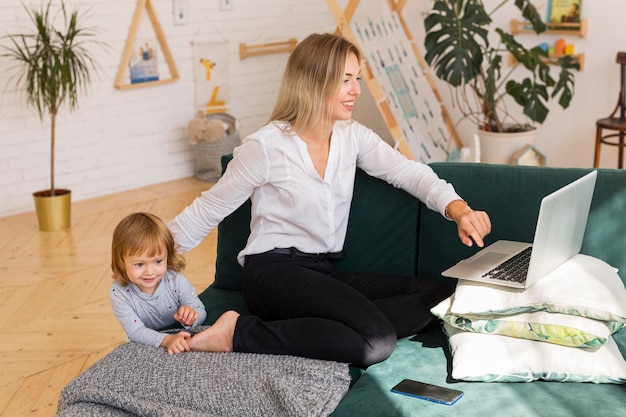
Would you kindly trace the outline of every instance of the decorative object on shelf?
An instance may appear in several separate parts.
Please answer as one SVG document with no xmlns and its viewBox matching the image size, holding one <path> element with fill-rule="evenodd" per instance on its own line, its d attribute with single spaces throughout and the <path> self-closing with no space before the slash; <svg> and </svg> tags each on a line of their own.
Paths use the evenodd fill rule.
<svg viewBox="0 0 626 417">
<path fill-rule="evenodd" d="M 125 89 L 155 85 L 173 82 L 179 79 L 179 74 L 151 0 L 138 0 L 135 9 L 119 68 L 113 85 L 119 89 Z M 155 33 L 157 41 L 169 70 L 170 78 L 160 78 L 158 72 L 158 68 L 156 46 L 143 42 L 139 45 L 135 43 L 144 9 L 147 14 Z M 123 84 L 127 68 L 130 68 L 130 84 Z"/>
<path fill-rule="evenodd" d="M 425 20 L 426 36 L 425 40 L 426 52 L 425 59 L 432 67 L 438 77 L 452 86 L 459 88 L 453 99 L 465 118 L 475 124 L 479 131 L 508 132 L 534 130 L 536 125 L 544 122 L 549 112 L 547 104 L 550 98 L 557 99 L 560 106 L 567 109 L 573 96 L 574 88 L 574 75 L 572 70 L 579 69 L 579 63 L 571 56 L 551 57 L 538 46 L 528 49 L 516 41 L 514 37 L 500 28 L 493 28 L 501 41 L 493 47 L 489 41 L 492 19 L 481 0 L 462 0 L 454 1 L 436 0 L 431 13 Z M 515 0 L 515 4 L 536 33 L 544 32 L 546 27 L 530 0 Z M 507 96 L 513 99 L 521 108 L 528 121 L 520 121 L 507 111 L 504 100 Z M 504 47 L 520 63 L 511 71 L 502 71 L 502 51 Z M 553 79 L 546 61 L 551 61 L 561 67 L 559 78 Z M 526 71 L 526 78 L 512 78 L 516 70 Z M 482 155 L 489 151 L 481 144 Z M 483 162 L 502 162 L 483 159 Z"/>
<path fill-rule="evenodd" d="M 225 40 L 217 40 L 213 41 L 192 41 L 193 55 L 193 60 L 195 80 L 195 88 L 194 109 L 201 109 L 205 114 L 218 113 L 226 113 L 229 100 L 229 76 L 230 72 L 228 55 L 229 43 Z"/>
<path fill-rule="evenodd" d="M 551 46 L 545 42 L 539 43 L 539 48 L 548 53 L 549 59 L 543 59 L 544 62 L 551 65 L 557 65 L 559 62 L 554 60 L 560 56 L 567 55 L 572 57 L 579 65 L 579 71 L 584 71 L 585 53 L 575 54 L 575 48 L 573 44 L 562 43 L 558 45 Z M 513 54 L 509 54 L 509 66 L 516 66 L 518 63 Z M 561 41 L 565 42 L 562 38 Z"/>
<path fill-rule="evenodd" d="M 157 54 L 154 48 L 147 42 L 132 53 L 129 63 L 130 75 L 131 84 L 158 81 L 159 79 Z"/>
<path fill-rule="evenodd" d="M 297 39 L 291 38 L 288 40 L 283 42 L 263 43 L 265 44 L 250 45 L 243 43 L 239 43 L 239 51 L 240 59 L 243 60 L 249 57 L 271 54 L 275 53 L 292 52 L 297 45 Z"/>
<path fill-rule="evenodd" d="M 533 145 L 529 144 L 514 153 L 512 157 L 512 161 L 513 165 L 540 166 L 546 166 L 547 156 Z"/>
<path fill-rule="evenodd" d="M 69 11 L 63 1 L 60 5 L 60 13 L 51 10 L 51 0 L 44 7 L 43 3 L 38 10 L 25 7 L 33 26 L 26 32 L 6 35 L 12 44 L 0 46 L 7 52 L 1 55 L 10 59 L 15 63 L 15 69 L 19 71 L 13 78 L 17 87 L 25 90 L 27 105 L 35 108 L 42 122 L 47 114 L 50 118 L 50 189 L 33 193 L 40 231 L 52 231 L 68 229 L 71 225 L 71 190 L 55 188 L 55 161 L 56 125 L 57 115 L 65 103 L 70 112 L 77 109 L 79 95 L 85 92 L 90 82 L 92 73 L 97 67 L 93 51 L 87 46 L 91 44 L 105 47 L 105 44 L 96 40 L 99 32 L 95 27 L 83 26 L 83 15 L 79 15 L 78 10 Z M 61 14 L 64 26 L 59 27 L 55 19 Z"/>
<path fill-rule="evenodd" d="M 626 147 L 625 136 L 626 138 L 626 52 L 617 52 L 616 63 L 620 64 L 620 88 L 617 105 L 609 117 L 597 120 L 596 125 L 596 137 L 594 163 L 595 168 L 599 168 L 601 145 L 604 144 L 618 147 L 618 168 L 622 170 L 624 162 L 624 150 Z M 605 135 L 603 134 L 603 130 L 607 130 L 615 132 Z M 618 138 L 615 141 L 607 140 L 611 138 Z"/>
<path fill-rule="evenodd" d="M 240 139 L 236 120 L 232 115 L 224 113 L 213 113 L 206 115 L 201 111 L 198 111 L 195 116 L 187 125 L 187 131 L 189 143 L 193 146 L 193 150 L 196 163 L 195 176 L 199 179 L 205 181 L 217 181 L 221 175 L 221 159 L 222 155 L 233 153 L 234 148 L 240 144 Z"/>
</svg>

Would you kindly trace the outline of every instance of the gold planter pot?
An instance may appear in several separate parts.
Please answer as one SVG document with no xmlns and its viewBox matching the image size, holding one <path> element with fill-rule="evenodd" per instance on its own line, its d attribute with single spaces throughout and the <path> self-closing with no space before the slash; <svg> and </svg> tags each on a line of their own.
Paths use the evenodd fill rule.
<svg viewBox="0 0 626 417">
<path fill-rule="evenodd" d="M 71 191 L 64 189 L 55 189 L 55 195 L 52 196 L 50 190 L 40 191 L 33 193 L 40 231 L 55 231 L 68 229 L 71 224 Z"/>
</svg>

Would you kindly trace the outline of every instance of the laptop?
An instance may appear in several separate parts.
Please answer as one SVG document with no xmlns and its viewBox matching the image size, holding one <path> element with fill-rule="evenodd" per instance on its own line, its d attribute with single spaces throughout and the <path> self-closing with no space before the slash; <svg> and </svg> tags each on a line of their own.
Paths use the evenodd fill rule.
<svg viewBox="0 0 626 417">
<path fill-rule="evenodd" d="M 463 260 L 443 272 L 443 276 L 517 288 L 528 288 L 579 252 L 581 248 L 597 176 L 597 170 L 592 172 L 544 197 L 541 202 L 533 243 L 529 243 L 505 240 L 500 240 L 484 248 L 471 257 Z M 512 267 L 518 272 L 507 272 Z"/>
</svg>

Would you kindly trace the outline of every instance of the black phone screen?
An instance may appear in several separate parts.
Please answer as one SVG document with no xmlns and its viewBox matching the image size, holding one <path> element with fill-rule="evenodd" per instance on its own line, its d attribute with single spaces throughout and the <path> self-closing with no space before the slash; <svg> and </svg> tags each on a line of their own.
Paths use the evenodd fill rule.
<svg viewBox="0 0 626 417">
<path fill-rule="evenodd" d="M 392 392 L 410 396 L 430 401 L 447 405 L 452 405 L 465 394 L 461 391 L 448 388 L 425 383 L 407 379 L 405 379 L 391 389 Z"/>
</svg>

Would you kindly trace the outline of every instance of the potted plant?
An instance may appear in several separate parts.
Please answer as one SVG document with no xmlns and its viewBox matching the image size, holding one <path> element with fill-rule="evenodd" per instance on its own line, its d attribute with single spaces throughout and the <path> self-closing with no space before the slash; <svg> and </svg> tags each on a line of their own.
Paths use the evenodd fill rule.
<svg viewBox="0 0 626 417">
<path fill-rule="evenodd" d="M 440 79 L 457 88 L 453 96 L 454 104 L 458 106 L 463 116 L 476 125 L 479 132 L 534 132 L 535 126 L 544 122 L 549 112 L 547 105 L 548 100 L 558 98 L 558 104 L 564 109 L 569 106 L 574 90 L 574 76 L 572 70 L 579 69 L 579 63 L 569 55 L 555 57 L 549 56 L 547 51 L 538 46 L 529 49 L 518 43 L 512 35 L 499 27 L 492 28 L 492 14 L 510 0 L 502 0 L 488 13 L 482 0 L 435 0 L 432 11 L 425 20 L 425 59 Z M 537 34 L 546 30 L 546 26 L 530 0 L 514 0 L 515 5 Z M 528 121 L 520 121 L 506 109 L 509 96 L 520 106 Z M 516 64 L 509 68 L 503 68 L 503 55 L 511 54 Z M 549 65 L 558 65 L 560 73 L 556 80 L 552 77 Z M 533 139 L 523 139 L 526 143 L 516 144 L 514 149 L 508 151 L 508 156 Z M 483 144 L 481 148 L 483 155 L 490 149 Z M 523 72 L 523 78 L 514 78 L 513 74 Z M 491 43 L 497 36 L 498 44 Z M 526 133 L 515 133 L 519 136 Z"/>
<path fill-rule="evenodd" d="M 79 93 L 83 92 L 89 84 L 91 71 L 96 68 L 92 53 L 88 48 L 88 42 L 100 43 L 94 39 L 98 32 L 92 28 L 80 27 L 77 9 L 69 13 L 63 1 L 56 15 L 51 14 L 51 0 L 45 5 L 41 5 L 39 9 L 29 9 L 24 5 L 33 27 L 23 33 L 9 34 L 3 38 L 9 40 L 6 45 L 0 45 L 6 51 L 1 55 L 14 61 L 17 72 L 13 79 L 18 89 L 23 89 L 26 95 L 26 104 L 37 109 L 41 122 L 48 115 L 50 119 L 50 189 L 33 193 L 40 227 L 41 230 L 62 230 L 70 227 L 71 191 L 55 187 L 55 158 L 56 120 L 59 110 L 66 104 L 71 112 L 77 108 Z M 59 29 L 54 25 L 60 13 L 64 25 Z"/>
</svg>

